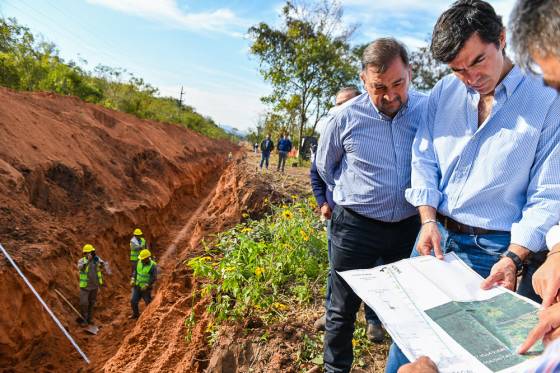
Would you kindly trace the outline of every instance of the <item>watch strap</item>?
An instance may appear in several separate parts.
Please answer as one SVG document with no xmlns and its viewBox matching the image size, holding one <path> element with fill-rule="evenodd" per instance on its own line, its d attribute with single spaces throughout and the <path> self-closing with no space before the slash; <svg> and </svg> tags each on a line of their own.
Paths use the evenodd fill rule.
<svg viewBox="0 0 560 373">
<path fill-rule="evenodd" d="M 502 255 L 502 257 L 507 257 L 511 259 L 514 263 L 515 264 L 517 273 L 519 273 L 522 271 L 524 263 L 523 262 L 523 261 L 518 255 L 513 252 L 509 250 L 506 250 Z"/>
</svg>

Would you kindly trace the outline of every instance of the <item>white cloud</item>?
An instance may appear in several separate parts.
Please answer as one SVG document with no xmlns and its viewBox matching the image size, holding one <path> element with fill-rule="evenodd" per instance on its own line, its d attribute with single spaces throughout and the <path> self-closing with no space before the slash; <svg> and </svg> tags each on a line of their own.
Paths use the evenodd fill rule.
<svg viewBox="0 0 560 373">
<path fill-rule="evenodd" d="M 186 12 L 179 8 L 176 0 L 87 0 L 89 3 L 107 7 L 112 9 L 118 11 L 161 22 L 193 31 L 206 31 L 224 33 L 234 37 L 242 37 L 244 31 L 252 23 L 239 17 L 232 11 L 226 8 L 222 8 L 211 11 L 193 13 Z"/>
</svg>

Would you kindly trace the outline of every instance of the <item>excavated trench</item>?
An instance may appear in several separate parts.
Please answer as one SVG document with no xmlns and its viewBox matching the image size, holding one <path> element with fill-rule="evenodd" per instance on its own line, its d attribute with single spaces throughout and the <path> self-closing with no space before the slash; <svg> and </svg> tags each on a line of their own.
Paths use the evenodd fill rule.
<svg viewBox="0 0 560 373">
<path fill-rule="evenodd" d="M 204 305 L 190 299 L 191 279 L 182 261 L 200 252 L 199 243 L 202 238 L 226 228 L 240 221 L 243 212 L 258 216 L 265 207 L 262 201 L 271 191 L 254 180 L 244 162 L 242 152 L 230 143 L 210 140 L 191 131 L 171 125 L 147 121 L 85 103 L 75 98 L 38 93 L 26 94 L 0 89 L 0 241 L 12 255 L 22 270 L 92 361 L 87 367 L 9 264 L 0 258 L 0 275 L 4 284 L 0 289 L 0 370 L 7 372 L 107 371 L 112 372 L 141 371 L 200 371 L 208 365 L 203 338 L 194 338 L 191 344 L 185 344 L 184 318 L 193 307 L 202 316 Z M 100 329 L 98 336 L 89 335 L 75 323 L 75 316 L 53 290 L 59 290 L 78 306 L 77 260 L 81 257 L 80 247 L 85 243 L 93 243 L 99 256 L 110 263 L 111 272 L 99 294 L 94 318 Z M 132 230 L 138 226 L 143 229 L 161 268 L 161 273 L 152 303 L 143 311 L 139 321 L 128 320 L 130 304 L 128 244 Z M 229 151 L 234 152 L 234 160 L 227 161 Z"/>
</svg>

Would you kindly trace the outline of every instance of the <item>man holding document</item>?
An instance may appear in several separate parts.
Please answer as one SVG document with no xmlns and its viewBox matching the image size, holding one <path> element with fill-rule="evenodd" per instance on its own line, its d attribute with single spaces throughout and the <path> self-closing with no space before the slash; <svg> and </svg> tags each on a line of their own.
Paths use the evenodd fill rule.
<svg viewBox="0 0 560 373">
<path fill-rule="evenodd" d="M 501 18 L 487 2 L 478 0 L 459 0 L 440 16 L 434 28 L 430 50 L 436 59 L 448 65 L 455 73 L 438 82 L 430 94 L 425 122 L 420 126 L 413 147 L 411 188 L 406 191 L 406 199 L 419 210 L 422 226 L 413 255 L 435 255 L 441 259 L 444 253 L 453 252 L 485 279 L 481 286 L 486 289 L 498 284 L 515 291 L 517 277 L 529 255 L 545 251 L 545 234 L 560 218 L 560 166 L 556 160 L 560 155 L 560 101 L 553 90 L 544 86 L 540 78 L 524 74 L 505 54 L 506 37 Z M 386 372 L 394 372 L 407 360 L 397 347 L 392 345 Z"/>
</svg>

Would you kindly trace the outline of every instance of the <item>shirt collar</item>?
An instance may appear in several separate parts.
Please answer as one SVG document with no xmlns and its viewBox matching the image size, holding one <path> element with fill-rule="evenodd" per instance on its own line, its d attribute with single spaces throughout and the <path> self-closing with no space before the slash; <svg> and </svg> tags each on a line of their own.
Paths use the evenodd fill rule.
<svg viewBox="0 0 560 373">
<path fill-rule="evenodd" d="M 513 93 L 522 80 L 523 78 L 523 74 L 518 66 L 514 65 L 513 67 L 504 78 L 497 88 L 500 88 L 502 85 L 505 89 L 508 99 Z"/>
<path fill-rule="evenodd" d="M 378 109 L 374 103 L 369 95 L 368 96 L 369 101 L 377 114 L 379 119 L 387 121 L 391 121 L 395 119 L 400 116 L 404 115 L 406 112 L 413 94 L 411 90 L 409 90 L 408 93 L 408 98 L 406 102 L 401 107 L 394 117 L 392 118 L 381 112 Z"/>
<path fill-rule="evenodd" d="M 495 89 L 495 94 L 501 90 L 505 90 L 507 98 L 511 97 L 511 96 L 519 84 L 520 84 L 524 77 L 524 75 L 521 70 L 517 65 L 514 65 L 510 71 L 506 75 L 501 82 L 497 85 Z M 469 92 L 474 94 L 478 94 L 478 92 L 471 88 L 467 86 Z"/>
</svg>

